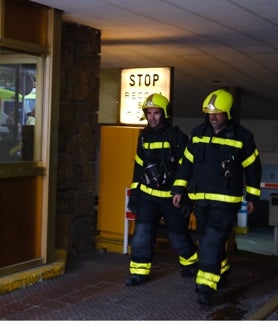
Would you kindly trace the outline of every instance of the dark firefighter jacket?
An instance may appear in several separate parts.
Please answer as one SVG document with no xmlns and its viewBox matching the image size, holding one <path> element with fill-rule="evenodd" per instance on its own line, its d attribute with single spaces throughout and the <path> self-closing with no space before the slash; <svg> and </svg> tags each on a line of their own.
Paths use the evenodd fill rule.
<svg viewBox="0 0 278 329">
<path fill-rule="evenodd" d="M 160 129 L 154 129 L 147 126 L 140 134 L 138 138 L 137 151 L 135 161 L 133 176 L 133 180 L 131 186 L 131 196 L 136 190 L 140 190 L 140 194 L 148 198 L 158 197 L 163 198 L 168 198 L 172 197 L 171 190 L 174 180 L 175 180 L 178 163 L 181 159 L 189 137 L 178 128 L 179 127 L 168 124 Z"/>
<path fill-rule="evenodd" d="M 243 197 L 248 201 L 258 202 L 260 196 L 261 164 L 259 154 L 254 141 L 253 134 L 247 129 L 231 120 L 228 121 L 226 128 L 216 134 L 207 119 L 204 123 L 193 129 L 190 139 L 185 150 L 183 160 L 178 173 L 172 192 L 174 194 L 182 194 L 186 188 L 190 199 L 197 204 L 238 205 L 242 202 Z"/>
</svg>

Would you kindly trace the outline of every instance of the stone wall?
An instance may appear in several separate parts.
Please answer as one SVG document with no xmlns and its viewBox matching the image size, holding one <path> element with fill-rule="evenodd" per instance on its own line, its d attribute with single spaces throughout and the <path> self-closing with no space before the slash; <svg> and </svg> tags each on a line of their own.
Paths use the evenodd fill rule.
<svg viewBox="0 0 278 329">
<path fill-rule="evenodd" d="M 56 247 L 65 249 L 71 254 L 77 255 L 91 252 L 93 247 L 93 237 L 96 224 L 96 217 L 94 204 L 96 185 L 97 149 L 98 141 L 98 111 L 101 34 L 99 30 L 72 23 L 63 23 L 62 30 L 61 83 L 60 115 L 59 120 L 58 165 L 57 198 L 56 237 Z"/>
</svg>

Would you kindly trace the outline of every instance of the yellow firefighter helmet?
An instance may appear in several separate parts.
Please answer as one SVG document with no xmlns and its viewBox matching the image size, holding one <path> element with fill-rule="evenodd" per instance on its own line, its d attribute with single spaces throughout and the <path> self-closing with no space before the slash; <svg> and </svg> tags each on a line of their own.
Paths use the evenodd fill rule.
<svg viewBox="0 0 278 329">
<path fill-rule="evenodd" d="M 228 119 L 231 119 L 231 115 L 230 111 L 233 103 L 233 97 L 230 92 L 227 91 L 223 89 L 218 89 L 207 96 L 203 103 L 202 111 L 206 113 L 214 114 L 223 112 L 227 113 Z"/>
<path fill-rule="evenodd" d="M 161 108 L 163 111 L 165 119 L 167 119 L 170 117 L 169 110 L 169 101 L 166 97 L 161 94 L 154 93 L 154 94 L 149 95 L 145 100 L 142 106 L 142 109 L 146 117 L 146 109 L 151 108 Z"/>
</svg>

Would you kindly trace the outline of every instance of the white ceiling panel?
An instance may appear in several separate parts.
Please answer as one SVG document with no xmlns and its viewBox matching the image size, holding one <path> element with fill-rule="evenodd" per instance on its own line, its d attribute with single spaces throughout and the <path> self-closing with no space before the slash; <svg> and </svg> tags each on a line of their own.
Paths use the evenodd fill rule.
<svg viewBox="0 0 278 329">
<path fill-rule="evenodd" d="M 173 100 L 175 116 L 202 116 L 200 107 L 204 98 L 212 90 L 221 87 L 237 88 L 241 91 L 243 102 L 241 112 L 242 118 L 269 119 L 278 120 L 278 0 L 146 0 L 40 0 L 35 2 L 59 9 L 63 11 L 63 19 L 82 24 L 101 30 L 102 39 L 101 54 L 101 68 L 120 68 L 162 66 L 170 66 L 174 68 Z M 267 110 L 262 110 L 267 104 Z"/>
</svg>

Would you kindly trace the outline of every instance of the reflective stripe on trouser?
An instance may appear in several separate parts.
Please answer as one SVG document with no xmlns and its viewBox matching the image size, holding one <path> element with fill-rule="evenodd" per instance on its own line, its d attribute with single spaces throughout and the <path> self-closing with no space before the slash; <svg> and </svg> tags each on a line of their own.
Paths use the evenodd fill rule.
<svg viewBox="0 0 278 329">
<path fill-rule="evenodd" d="M 147 275 L 149 275 L 151 268 L 151 263 L 139 263 L 132 261 L 130 261 L 130 274 Z"/>
<path fill-rule="evenodd" d="M 230 269 L 230 265 L 228 261 L 228 259 L 224 259 L 223 261 L 222 259 L 221 266 L 221 272 L 220 270 L 221 275 L 222 275 Z"/>
<path fill-rule="evenodd" d="M 196 280 L 196 284 L 199 285 L 203 285 L 208 287 L 213 290 L 217 290 L 217 283 L 219 282 L 220 278 L 220 276 L 213 273 L 207 272 L 205 272 L 201 270 L 199 270 L 197 274 Z"/>
<path fill-rule="evenodd" d="M 182 266 L 188 266 L 198 262 L 198 255 L 196 251 L 192 256 L 187 259 L 181 256 L 179 256 L 179 261 Z"/>
</svg>

